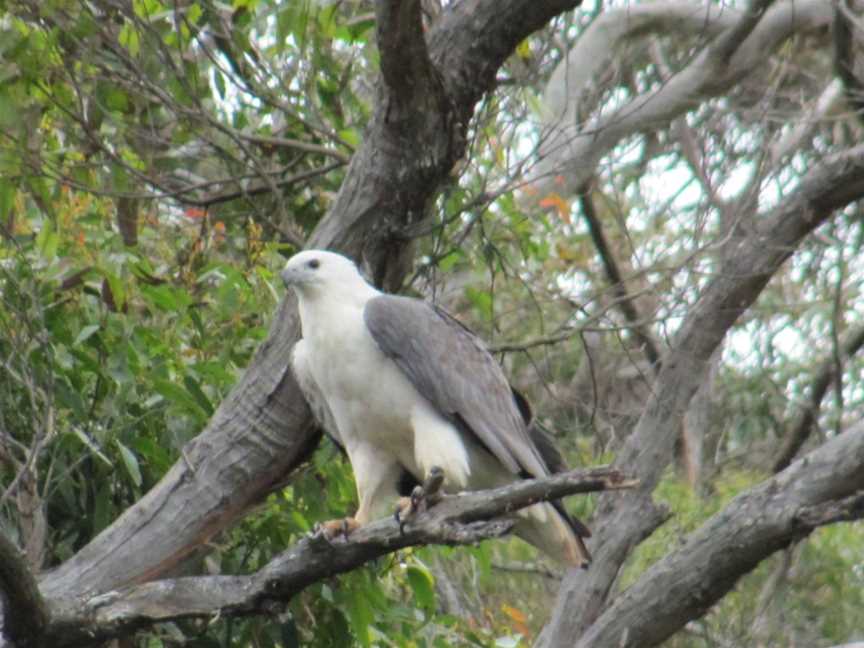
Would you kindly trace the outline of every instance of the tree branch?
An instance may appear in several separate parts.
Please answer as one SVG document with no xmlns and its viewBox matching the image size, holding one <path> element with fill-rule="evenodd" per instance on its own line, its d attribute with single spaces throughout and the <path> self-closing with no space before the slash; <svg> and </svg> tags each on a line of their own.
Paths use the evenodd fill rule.
<svg viewBox="0 0 864 648">
<path fill-rule="evenodd" d="M 772 471 L 778 472 L 786 468 L 806 441 L 813 429 L 821 407 L 821 402 L 829 386 L 836 378 L 837 363 L 833 355 L 823 361 L 811 384 L 809 397 L 801 409 L 789 431 L 786 435 L 782 445 L 774 460 Z M 864 326 L 850 333 L 842 344 L 840 354 L 842 358 L 849 358 L 864 346 Z"/>
<path fill-rule="evenodd" d="M 581 4 L 581 0 L 511 0 L 505 3 L 498 0 L 466 0 L 451 5 L 436 25 L 429 37 L 429 48 L 431 56 L 444 80 L 449 95 L 460 112 L 459 119 L 465 127 L 470 113 L 464 112 L 494 88 L 497 71 L 524 38 L 543 27 L 556 16 Z"/>
<path fill-rule="evenodd" d="M 864 146 L 858 146 L 823 163 L 802 179 L 796 191 L 767 216 L 759 220 L 759 228 L 748 236 L 735 240 L 723 272 L 708 284 L 673 339 L 642 416 L 615 461 L 615 465 L 634 472 L 641 482 L 640 496 L 616 501 L 601 497 L 602 518 L 596 524 L 594 560 L 591 570 L 583 580 L 567 579 L 562 587 L 552 620 L 540 640 L 540 646 L 556 646 L 571 642 L 583 633 L 599 614 L 635 535 L 643 534 L 640 510 L 652 505 L 650 495 L 672 457 L 674 442 L 684 413 L 699 383 L 698 379 L 715 350 L 741 313 L 748 309 L 771 278 L 808 233 L 830 217 L 833 211 L 864 195 Z"/>
<path fill-rule="evenodd" d="M 432 77 L 432 67 L 427 49 L 425 36 L 423 32 L 420 0 L 377 0 L 376 7 L 377 39 L 381 56 L 380 67 L 384 82 L 390 90 L 394 100 L 411 103 L 416 92 L 424 92 Z"/>
<path fill-rule="evenodd" d="M 633 298 L 628 292 L 616 260 L 610 248 L 591 196 L 590 183 L 585 185 L 579 193 L 579 201 L 593 242 L 599 256 L 620 309 L 647 358 L 655 375 L 660 370 L 660 353 L 654 340 L 648 329 L 637 311 Z"/>
<path fill-rule="evenodd" d="M 706 98 L 719 95 L 767 59 L 766 55 L 792 35 L 828 25 L 832 17 L 831 4 L 825 0 L 806 0 L 799 2 L 784 2 L 769 9 L 726 63 L 714 55 L 710 45 L 702 50 L 689 64 L 656 90 L 636 96 L 624 105 L 585 124 L 578 117 L 580 108 L 577 101 L 571 100 L 608 62 L 610 55 L 609 39 L 616 43 L 636 34 L 684 32 L 713 35 L 720 39 L 745 18 L 727 9 L 707 5 L 697 12 L 690 3 L 670 3 L 650 4 L 607 13 L 588 29 L 568 56 L 553 73 L 544 96 L 548 134 L 539 151 L 540 162 L 532 180 L 537 195 L 543 197 L 551 191 L 567 196 L 578 194 L 579 189 L 594 173 L 601 158 L 623 139 L 635 133 L 653 131 L 693 108 Z"/>
<path fill-rule="evenodd" d="M 509 514 L 537 502 L 579 493 L 632 488 L 637 484 L 607 466 L 561 473 L 542 479 L 521 481 L 498 489 L 445 496 L 439 503 L 409 520 L 402 529 L 392 517 L 377 521 L 352 533 L 347 539 L 331 542 L 319 535 L 304 538 L 255 573 L 247 576 L 198 576 L 156 581 L 81 598 L 64 597 L 50 602 L 51 620 L 46 632 L 38 637 L 42 644 L 61 648 L 107 640 L 153 624 L 182 618 L 247 615 L 271 613 L 312 583 L 353 569 L 371 560 L 404 547 L 432 544 L 462 545 L 500 536 L 511 531 L 514 519 L 491 519 Z M 43 622 L 30 628 L 46 628 Z M 28 609 L 26 620 L 34 616 Z"/>
<path fill-rule="evenodd" d="M 864 518 L 864 422 L 826 443 L 776 476 L 740 495 L 688 537 L 684 545 L 653 565 L 601 615 L 575 645 L 645 648 L 659 644 L 689 621 L 702 615 L 734 586 L 738 579 L 776 551 L 805 536 L 821 525 Z"/>
<path fill-rule="evenodd" d="M 731 58 L 747 37 L 751 34 L 774 0 L 752 0 L 750 5 L 735 25 L 715 40 L 711 47 L 712 53 L 724 65 L 728 64 Z"/>
</svg>

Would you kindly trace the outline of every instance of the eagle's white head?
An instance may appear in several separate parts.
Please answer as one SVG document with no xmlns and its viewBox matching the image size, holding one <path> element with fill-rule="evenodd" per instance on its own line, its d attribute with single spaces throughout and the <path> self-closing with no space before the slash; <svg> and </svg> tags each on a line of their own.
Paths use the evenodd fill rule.
<svg viewBox="0 0 864 648">
<path fill-rule="evenodd" d="M 377 290 L 366 282 L 353 261 L 339 254 L 321 250 L 308 250 L 297 254 L 289 259 L 280 275 L 285 284 L 293 289 L 301 301 L 335 300 L 344 301 L 366 300 L 377 294 Z"/>
</svg>

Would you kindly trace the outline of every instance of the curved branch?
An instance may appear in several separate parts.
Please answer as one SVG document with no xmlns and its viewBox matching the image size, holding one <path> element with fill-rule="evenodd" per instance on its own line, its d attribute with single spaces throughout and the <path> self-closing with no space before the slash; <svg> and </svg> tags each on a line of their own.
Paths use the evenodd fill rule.
<svg viewBox="0 0 864 648">
<path fill-rule="evenodd" d="M 312 583 L 353 569 L 371 560 L 405 547 L 432 544 L 462 545 L 502 536 L 512 529 L 514 519 L 491 519 L 510 513 L 535 503 L 578 493 L 630 488 L 637 485 L 607 466 L 558 474 L 541 480 L 525 480 L 498 489 L 445 496 L 439 503 L 408 521 L 403 528 L 392 518 L 380 520 L 359 529 L 342 541 L 328 541 L 321 534 L 305 538 L 281 554 L 256 573 L 244 576 L 198 576 L 157 581 L 81 598 L 64 598 L 51 602 L 51 623 L 40 637 L 42 644 L 62 648 L 107 640 L 156 623 L 185 618 L 269 614 Z"/>
<path fill-rule="evenodd" d="M 642 416 L 616 459 L 615 465 L 634 471 L 642 483 L 639 497 L 613 501 L 601 497 L 602 518 L 596 521 L 594 561 L 590 572 L 581 580 L 567 579 L 561 589 L 553 618 L 541 638 L 540 645 L 555 646 L 572 642 L 597 618 L 635 537 L 642 534 L 641 510 L 652 507 L 651 493 L 673 455 L 673 448 L 683 415 L 699 383 L 699 379 L 712 354 L 740 315 L 748 309 L 771 278 L 794 251 L 806 235 L 831 216 L 832 212 L 864 195 L 864 146 L 858 146 L 825 162 L 803 178 L 796 191 L 766 217 L 758 219 L 759 228 L 746 237 L 734 240 L 734 248 L 723 255 L 730 260 L 722 272 L 708 284 L 673 339 Z"/>
<path fill-rule="evenodd" d="M 818 127 L 825 122 L 837 108 L 838 103 L 841 103 L 844 91 L 843 83 L 836 79 L 832 79 L 814 102 L 808 111 L 790 131 L 779 134 L 777 140 L 768 147 L 769 159 L 772 166 L 777 166 L 782 159 L 798 150 L 805 140 L 811 137 Z"/>
<path fill-rule="evenodd" d="M 688 537 L 685 544 L 652 566 L 606 610 L 580 639 L 576 646 L 609 646 L 645 648 L 659 644 L 689 621 L 699 617 L 728 592 L 740 578 L 774 552 L 805 536 L 818 526 L 864 518 L 864 424 L 859 423 L 856 427 L 826 443 L 776 476 L 740 495 Z"/>
<path fill-rule="evenodd" d="M 766 56 L 792 35 L 828 25 L 832 17 L 831 4 L 826 0 L 806 0 L 779 4 L 769 9 L 727 62 L 716 55 L 710 43 L 687 66 L 656 90 L 637 96 L 619 108 L 584 125 L 577 119 L 578 104 L 571 89 L 587 82 L 592 78 L 582 75 L 571 83 L 570 69 L 579 69 L 587 61 L 607 60 L 605 54 L 591 58 L 591 54 L 601 43 L 604 30 L 610 30 L 617 20 L 614 33 L 620 39 L 645 29 L 669 31 L 680 26 L 688 32 L 715 34 L 721 39 L 740 22 L 730 20 L 729 11 L 704 7 L 696 11 L 689 3 L 685 6 L 674 3 L 656 5 L 655 11 L 634 7 L 607 14 L 603 22 L 587 31 L 580 41 L 586 40 L 584 48 L 579 44 L 553 74 L 546 95 L 549 134 L 540 149 L 540 161 L 533 179 L 534 195 L 544 196 L 552 190 L 564 195 L 574 195 L 593 174 L 600 159 L 623 139 L 636 133 L 652 131 L 694 107 L 707 98 L 721 94 L 766 60 Z M 748 21 L 746 13 L 739 21 Z M 595 73 L 602 68 L 592 67 Z"/>
</svg>

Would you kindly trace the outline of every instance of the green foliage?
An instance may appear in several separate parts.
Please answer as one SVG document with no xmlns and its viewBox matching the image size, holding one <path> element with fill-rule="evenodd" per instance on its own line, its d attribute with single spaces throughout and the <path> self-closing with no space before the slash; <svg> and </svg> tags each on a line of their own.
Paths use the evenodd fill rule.
<svg viewBox="0 0 864 648">
<path fill-rule="evenodd" d="M 763 639 L 773 644 L 773 637 L 794 636 L 808 645 L 819 645 L 823 642 L 841 643 L 861 630 L 857 615 L 864 596 L 864 573 L 861 569 L 860 558 L 864 549 L 861 522 L 820 528 L 804 541 L 762 563 L 738 583 L 733 591 L 719 602 L 706 617 L 697 622 L 698 632 L 680 634 L 668 643 L 673 648 L 707 648 L 723 638 L 740 646 L 753 641 L 755 628 Z M 764 479 L 766 474 L 729 468 L 712 483 L 715 490 L 710 497 L 701 497 L 679 479 L 670 476 L 661 483 L 656 492 L 657 498 L 674 511 L 673 517 L 633 553 L 622 576 L 621 588 L 629 586 L 652 564 L 668 553 L 670 547 L 681 546 L 688 535 L 725 506 L 734 497 Z M 773 597 L 766 597 L 765 588 L 774 588 Z M 763 608 L 765 601 L 770 601 L 770 608 Z"/>
<path fill-rule="evenodd" d="M 203 429 L 263 339 L 281 290 L 276 271 L 325 214 L 342 180 L 344 160 L 360 145 L 376 87 L 375 23 L 366 3 L 257 0 L 168 2 L 137 0 L 128 3 L 4 2 L 0 25 L 0 434 L 1 524 L 21 544 L 35 539 L 45 553 L 29 557 L 37 567 L 50 567 L 69 557 L 153 486 L 180 457 L 181 447 Z M 576 22 L 524 42 L 498 75 L 505 82 L 477 108 L 465 162 L 433 206 L 428 234 L 418 240 L 419 264 L 406 289 L 437 298 L 491 342 L 518 349 L 499 354 L 517 386 L 528 394 L 540 419 L 556 432 L 571 464 L 607 463 L 635 423 L 647 398 L 641 349 L 624 320 L 583 220 L 578 198 L 558 194 L 532 195 L 523 161 L 542 134 L 536 126 L 543 81 L 582 27 Z M 404 646 L 421 648 L 530 645 L 547 617 L 559 580 L 524 543 L 516 540 L 468 548 L 410 550 L 306 590 L 276 617 L 171 624 L 140 636 L 138 645 L 152 647 Z M 746 337 L 746 354 L 732 343 L 717 381 L 716 416 L 705 436 L 716 441 L 715 463 L 699 494 L 670 473 L 656 492 L 675 515 L 632 555 L 620 582 L 625 587 L 737 494 L 766 477 L 761 460 L 808 395 L 816 359 L 782 340 L 792 332 L 827 355 L 831 336 L 846 329 L 835 305 L 860 297 L 861 275 L 843 261 L 860 253 L 863 229 L 854 216 L 824 237 L 846 242 L 837 253 L 818 240 L 765 292 L 757 312 L 736 331 Z M 717 265 L 712 251 L 725 236 L 710 200 L 657 200 L 676 162 L 664 133 L 634 159 L 632 142 L 621 143 L 598 172 L 589 194 L 644 320 L 664 340 Z M 839 643 L 860 634 L 862 533 L 859 524 L 823 528 L 795 550 L 764 645 Z M 355 509 L 355 487 L 348 462 L 327 442 L 286 487 L 217 542 L 201 569 L 230 574 L 257 570 L 321 521 Z M 778 555 L 747 576 L 711 614 L 671 640 L 673 646 L 749 645 L 762 591 L 782 560 Z M 819 418 L 824 431 L 842 425 L 861 404 L 861 362 L 845 362 L 846 382 Z M 754 163 L 707 133 L 704 172 L 721 182 L 735 161 Z M 766 136 L 729 112 L 715 120 L 750 146 L 763 146 Z M 22 516 L 26 493 L 34 492 L 48 528 L 44 539 Z M 595 500 L 583 496 L 567 505 L 585 519 Z M 518 186 L 537 203 L 533 210 L 511 190 Z M 686 118 L 698 129 L 702 113 Z"/>
<path fill-rule="evenodd" d="M 3 468 L 7 484 L 26 457 L 23 448 L 36 443 L 45 446 L 35 470 L 42 482 L 52 534 L 50 563 L 67 557 L 158 481 L 178 455 L 179 448 L 202 428 L 265 334 L 264 314 L 273 311 L 275 269 L 280 257 L 273 245 L 260 256 L 259 262 L 240 273 L 233 268 L 217 245 L 202 251 L 196 270 L 169 268 L 176 250 L 165 244 L 169 236 L 180 247 L 198 239 L 197 227 L 182 223 L 142 229 L 140 247 L 128 248 L 104 225 L 110 202 L 81 198 L 62 189 L 51 196 L 59 220 L 41 218 L 35 204 L 20 194 L 16 233 L 0 250 L 0 287 L 2 294 L 0 350 L 4 359 L 0 395 L 3 429 L 23 446 Z"/>
</svg>

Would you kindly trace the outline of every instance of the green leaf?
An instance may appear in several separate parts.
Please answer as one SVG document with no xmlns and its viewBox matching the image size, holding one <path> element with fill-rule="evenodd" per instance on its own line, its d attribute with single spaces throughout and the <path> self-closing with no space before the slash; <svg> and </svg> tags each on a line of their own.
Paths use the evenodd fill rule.
<svg viewBox="0 0 864 648">
<path fill-rule="evenodd" d="M 490 322 L 493 317 L 493 301 L 492 294 L 488 291 L 477 289 L 469 286 L 465 290 L 466 297 L 470 300 L 472 304 L 478 311 L 485 321 Z"/>
<path fill-rule="evenodd" d="M 172 312 L 177 312 L 183 307 L 187 306 L 189 302 L 188 296 L 168 285 L 150 286 L 146 286 L 142 285 L 140 289 L 142 296 L 148 301 L 162 310 Z"/>
<path fill-rule="evenodd" d="M 166 380 L 156 379 L 153 386 L 155 390 L 173 404 L 177 405 L 191 414 L 200 422 L 205 422 L 209 417 L 206 411 L 202 409 L 194 397 L 186 389 Z"/>
<path fill-rule="evenodd" d="M 197 24 L 203 13 L 202 9 L 198 3 L 192 3 L 188 8 L 186 14 L 186 19 L 192 24 Z"/>
<path fill-rule="evenodd" d="M 101 327 L 97 324 L 88 325 L 81 329 L 73 344 L 75 346 L 79 345 L 88 339 L 97 332 Z"/>
<path fill-rule="evenodd" d="M 0 219 L 4 219 L 7 218 L 15 203 L 16 187 L 11 182 L 4 180 L 0 180 Z"/>
<path fill-rule="evenodd" d="M 339 137 L 350 146 L 355 149 L 359 145 L 360 141 L 360 136 L 356 129 L 347 128 L 349 129 L 343 129 L 339 131 Z"/>
<path fill-rule="evenodd" d="M 367 646 L 371 645 L 370 627 L 374 620 L 374 615 L 367 597 L 359 593 L 356 593 L 347 600 L 348 615 L 352 629 L 356 638 L 361 645 Z"/>
<path fill-rule="evenodd" d="M 420 607 L 429 612 L 433 611 L 435 606 L 435 601 L 434 580 L 429 572 L 416 566 L 409 566 L 406 571 L 406 578 L 414 594 L 416 600 Z"/>
<path fill-rule="evenodd" d="M 113 468 L 113 464 L 110 460 L 86 434 L 76 427 L 77 428 L 73 428 L 73 434 L 96 456 L 106 465 Z"/>
<path fill-rule="evenodd" d="M 184 384 L 189 393 L 193 396 L 209 418 L 214 413 L 214 407 L 202 389 L 198 381 L 190 375 L 186 375 L 184 378 Z"/>
<path fill-rule="evenodd" d="M 111 520 L 112 516 L 112 497 L 110 484 L 106 481 L 102 481 L 97 484 L 93 502 L 92 521 L 92 532 L 95 534 L 107 527 Z"/>
<path fill-rule="evenodd" d="M 113 297 L 114 304 L 117 310 L 122 310 L 126 301 L 126 291 L 123 283 L 117 275 L 112 272 L 103 270 L 102 273 L 107 280 Z"/>
<path fill-rule="evenodd" d="M 135 486 L 140 487 L 142 483 L 142 476 L 137 458 L 133 452 L 118 440 L 114 439 L 120 451 L 121 456 L 127 471 Z"/>
<path fill-rule="evenodd" d="M 164 474 L 172 466 L 171 456 L 164 446 L 147 437 L 139 437 L 134 438 L 131 444 L 134 449 L 148 467 L 158 475 Z"/>
<path fill-rule="evenodd" d="M 221 99 L 225 99 L 226 91 L 226 87 L 224 77 L 222 73 L 218 70 L 214 70 L 213 74 L 213 78 L 214 84 L 219 95 Z"/>
<path fill-rule="evenodd" d="M 121 29 L 118 38 L 121 45 L 126 48 L 132 57 L 137 57 L 140 51 L 140 37 L 137 31 L 132 24 L 126 22 Z"/>
<path fill-rule="evenodd" d="M 59 242 L 59 238 L 56 233 L 53 225 L 49 219 L 44 219 L 36 239 L 36 246 L 40 253 L 41 257 L 47 261 L 53 260 L 56 255 Z"/>
</svg>

